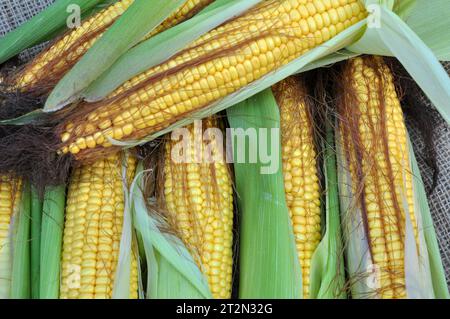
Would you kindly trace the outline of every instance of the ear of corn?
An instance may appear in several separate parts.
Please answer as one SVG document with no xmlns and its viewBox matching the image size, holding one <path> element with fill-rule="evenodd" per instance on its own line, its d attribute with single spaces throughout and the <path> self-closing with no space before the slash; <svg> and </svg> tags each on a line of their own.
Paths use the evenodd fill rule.
<svg viewBox="0 0 450 319">
<path fill-rule="evenodd" d="M 92 149 L 112 147 L 109 138 L 121 141 L 128 138 L 139 139 L 168 126 L 178 119 L 204 107 L 234 92 L 282 66 L 328 40 L 345 29 L 366 17 L 366 12 L 360 0 L 350 0 L 322 2 L 314 1 L 276 1 L 272 0 L 262 2 L 248 12 L 204 35 L 185 50 L 169 61 L 151 69 L 130 80 L 117 89 L 106 101 L 93 108 L 88 103 L 77 107 L 91 110 L 81 117 L 70 118 L 60 127 L 63 153 L 69 152 L 81 158 Z"/>
<path fill-rule="evenodd" d="M 287 204 L 292 222 L 300 264 L 302 268 L 303 282 L 303 298 L 309 298 L 310 286 L 310 272 L 312 256 L 321 239 L 321 216 L 319 182 L 317 168 L 312 119 L 306 100 L 306 90 L 300 81 L 293 78 L 289 78 L 272 87 L 280 110 L 281 122 L 283 171 Z"/>
<path fill-rule="evenodd" d="M 25 91 L 44 93 L 48 93 L 65 74 L 69 70 L 70 70 L 87 51 L 120 16 L 133 4 L 134 0 L 120 0 L 89 18 L 78 27 L 64 35 L 25 67 L 23 71 L 18 74 L 13 82 L 15 87 Z M 187 0 L 179 9 L 170 16 L 160 25 L 147 35 L 145 39 L 149 38 L 169 28 L 190 17 L 200 9 L 208 4 L 213 0 Z"/>
<path fill-rule="evenodd" d="M 420 247 L 423 243 L 419 235 L 419 224 L 408 147 L 407 135 L 400 103 L 396 93 L 392 74 L 381 58 L 374 57 L 352 59 L 345 68 L 344 76 L 349 78 L 349 89 L 341 91 L 341 101 L 338 106 L 341 151 L 348 174 L 352 204 L 346 206 L 349 211 L 344 214 L 347 234 L 361 227 L 367 246 L 366 255 L 356 256 L 360 263 L 365 259 L 363 269 L 358 269 L 357 260 L 351 263 L 350 280 L 356 280 L 358 276 L 369 276 L 374 282 L 362 291 L 354 292 L 354 297 L 408 298 L 406 269 L 405 260 L 415 264 L 407 255 L 408 251 L 421 261 L 419 267 L 427 267 L 427 258 L 422 259 Z M 415 238 L 414 242 L 408 242 L 408 236 Z M 343 181 L 341 191 L 347 187 Z M 424 291 L 422 295 L 427 296 L 428 292 Z M 430 280 L 425 276 L 424 281 Z"/>
<path fill-rule="evenodd" d="M 20 206 L 21 182 L 18 181 L 6 176 L 0 176 L 0 299 L 7 299 L 11 297 L 12 273 L 13 269 L 12 268 L 12 245 L 11 241 L 12 233 L 12 223 L 15 216 L 16 218 Z"/>
<path fill-rule="evenodd" d="M 61 298 L 79 299 L 86 298 L 111 298 L 115 279 L 123 224 L 124 202 L 123 178 L 130 178 L 122 175 L 121 155 L 115 155 L 88 165 L 75 169 L 69 186 L 64 233 L 64 242 L 62 260 Z M 132 299 L 137 298 L 138 288 L 138 271 L 136 255 L 133 253 L 131 265 L 129 295 Z M 135 169 L 135 160 L 130 156 L 127 160 L 127 169 L 130 176 Z"/>
<path fill-rule="evenodd" d="M 233 199 L 232 182 L 228 166 L 223 155 L 223 148 L 221 136 L 209 135 L 209 142 L 203 140 L 204 130 L 191 124 L 188 129 L 190 136 L 183 136 L 190 139 L 187 151 L 188 155 L 183 162 L 179 162 L 174 156 L 179 156 L 179 142 L 169 140 L 166 145 L 164 173 L 164 190 L 165 202 L 171 223 L 194 256 L 200 268 L 208 279 L 211 292 L 215 298 L 231 298 L 233 256 L 232 252 L 233 236 Z M 213 118 L 208 118 L 202 122 L 206 134 L 210 129 L 219 129 L 219 122 Z M 209 152 L 217 159 L 211 162 L 206 159 L 198 160 L 201 156 Z"/>
</svg>

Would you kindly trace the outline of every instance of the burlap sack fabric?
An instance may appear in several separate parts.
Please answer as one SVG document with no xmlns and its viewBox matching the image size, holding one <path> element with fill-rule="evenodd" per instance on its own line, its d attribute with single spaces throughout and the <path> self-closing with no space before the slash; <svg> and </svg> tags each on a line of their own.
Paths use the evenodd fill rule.
<svg viewBox="0 0 450 319">
<path fill-rule="evenodd" d="M 407 124 L 414 147 L 421 171 L 422 176 L 429 195 L 429 202 L 432 213 L 441 251 L 442 259 L 447 276 L 447 281 L 450 286 L 450 128 L 439 115 L 429 101 L 422 95 L 423 103 L 428 109 L 432 117 L 435 128 L 434 142 L 436 147 L 436 153 L 437 167 L 439 171 L 439 179 L 432 192 L 430 192 L 433 186 L 433 171 L 426 161 L 427 151 L 425 148 L 425 142 L 416 122 L 407 117 Z M 53 0 L 0 0 L 0 36 L 1 36 L 12 30 L 55 1 Z M 41 45 L 25 51 L 20 54 L 20 59 L 25 61 L 36 54 L 44 46 Z M 445 66 L 450 75 L 450 63 L 445 63 Z"/>
</svg>

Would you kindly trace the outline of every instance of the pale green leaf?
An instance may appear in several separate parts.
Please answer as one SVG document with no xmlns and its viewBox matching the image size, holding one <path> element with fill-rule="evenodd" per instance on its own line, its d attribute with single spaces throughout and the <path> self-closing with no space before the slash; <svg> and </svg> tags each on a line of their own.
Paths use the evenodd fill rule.
<svg viewBox="0 0 450 319">
<path fill-rule="evenodd" d="M 64 224 L 64 219 L 66 192 L 65 186 L 60 186 L 56 187 L 48 187 L 45 192 L 44 199 L 42 216 L 41 249 L 40 295 L 40 299 L 57 299 L 59 298 L 62 245 Z"/>
<path fill-rule="evenodd" d="M 450 61 L 450 21 L 449 17 L 450 7 L 450 1 L 446 0 L 418 0 L 409 12 L 409 13 L 405 21 L 408 25 L 431 49 L 440 60 Z"/>
<path fill-rule="evenodd" d="M 346 294 L 344 289 L 345 281 L 345 275 L 341 229 L 340 212 L 338 188 L 337 167 L 333 129 L 330 123 L 327 122 L 327 135 L 323 146 L 325 150 L 324 154 L 325 192 L 325 233 L 318 247 L 313 255 L 311 263 L 311 278 L 310 297 L 314 299 L 328 299 L 345 298 Z"/>
<path fill-rule="evenodd" d="M 412 173 L 414 177 L 414 186 L 416 198 L 416 202 L 419 206 L 421 214 L 423 234 L 426 242 L 434 292 L 436 298 L 441 299 L 450 299 L 450 295 L 447 284 L 438 243 L 436 234 L 429 206 L 428 201 L 421 175 L 413 149 L 409 141 L 410 146 L 409 150 L 412 166 Z"/>
<path fill-rule="evenodd" d="M 134 223 L 136 230 L 142 238 L 149 271 L 147 281 L 147 296 L 153 299 L 170 298 L 212 298 L 206 278 L 201 272 L 190 253 L 180 239 L 172 234 L 161 231 L 161 226 L 166 226 L 163 221 L 157 220 L 154 214 L 149 211 L 142 191 L 143 183 L 143 166 L 141 162 L 138 166 L 136 177 L 132 185 L 130 192 Z"/>
<path fill-rule="evenodd" d="M 127 177 L 128 176 L 127 172 L 128 166 L 125 159 L 122 164 L 122 186 L 124 194 L 124 206 L 122 232 L 119 249 L 119 254 L 115 276 L 112 297 L 114 299 L 130 299 L 131 268 L 131 263 L 133 252 L 134 243 L 132 216 Z M 125 154 L 125 156 L 130 156 L 129 154 Z"/>
<path fill-rule="evenodd" d="M 10 298 L 15 299 L 27 299 L 31 297 L 30 257 L 30 239 L 31 201 L 30 184 L 25 182 L 22 188 L 22 193 L 20 197 L 19 211 L 18 212 L 14 219 L 13 250 L 13 257 L 11 283 L 11 294 Z"/>
<path fill-rule="evenodd" d="M 302 298 L 302 282 L 301 271 L 295 244 L 294 234 L 285 199 L 284 182 L 281 166 L 282 161 L 281 157 L 280 122 L 279 110 L 271 90 L 268 89 L 227 110 L 228 119 L 231 129 L 256 130 L 257 134 L 265 130 L 267 135 L 259 135 L 258 141 L 246 141 L 245 145 L 238 143 L 236 137 L 232 135 L 234 145 L 233 152 L 235 161 L 234 165 L 236 189 L 238 202 L 239 219 L 241 223 L 240 236 L 240 263 L 239 270 L 240 276 L 239 297 L 244 299 L 253 298 L 273 299 L 278 298 Z M 253 164 L 249 159 L 249 154 L 261 154 L 263 152 L 275 160 L 274 167 L 270 167 L 259 158 Z M 245 154 L 245 159 L 242 163 L 238 158 Z M 262 149 L 263 145 L 267 145 L 269 149 Z"/>
<path fill-rule="evenodd" d="M 42 211 L 43 203 L 35 187 L 32 187 L 31 192 L 31 258 L 31 293 L 33 299 L 39 299 L 39 295 L 40 287 L 39 289 L 40 273 L 40 253 L 41 233 L 41 229 Z"/>
</svg>

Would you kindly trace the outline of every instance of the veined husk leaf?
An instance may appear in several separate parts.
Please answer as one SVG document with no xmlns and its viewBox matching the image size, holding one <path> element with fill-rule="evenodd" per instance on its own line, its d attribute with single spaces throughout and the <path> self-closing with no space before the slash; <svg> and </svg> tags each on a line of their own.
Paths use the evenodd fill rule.
<svg viewBox="0 0 450 319">
<path fill-rule="evenodd" d="M 13 225 L 12 258 L 11 291 L 10 298 L 15 299 L 27 299 L 31 297 L 30 274 L 30 243 L 31 199 L 30 184 L 26 181 L 22 187 L 20 199 L 19 209 L 17 213 L 13 218 Z"/>
<path fill-rule="evenodd" d="M 116 270 L 112 295 L 112 299 L 130 299 L 131 267 L 133 253 L 137 256 L 135 239 L 133 227 L 132 214 L 130 207 L 130 200 L 129 187 L 127 179 L 127 171 L 128 167 L 125 159 L 122 164 L 122 184 L 124 196 L 124 208 L 122 233 L 120 242 L 119 253 Z M 126 153 L 125 157 L 132 155 Z"/>
<path fill-rule="evenodd" d="M 24 236 L 29 236 L 26 231 L 29 224 L 29 194 L 25 191 L 29 185 L 18 186 L 22 183 L 16 181 L 11 183 L 14 194 L 11 194 L 11 199 L 14 200 L 10 218 L 9 226 L 7 230 L 7 235 L 4 240 L 0 243 L 0 299 L 21 298 L 28 298 L 21 293 L 29 289 L 24 282 L 21 282 L 21 275 L 25 276 L 24 280 L 29 280 L 29 268 L 26 261 L 20 263 L 20 256 L 26 258 L 27 240 L 23 240 Z M 21 193 L 16 195 L 15 192 Z M 19 260 L 15 261 L 17 257 Z M 27 216 L 28 220 L 24 217 Z"/>
<path fill-rule="evenodd" d="M 0 120 L 0 125 L 8 125 L 19 126 L 26 125 L 32 123 L 38 123 L 40 119 L 42 119 L 44 115 L 46 114 L 42 112 L 42 109 L 38 109 L 33 111 L 16 118 L 12 119 L 2 120 Z"/>
<path fill-rule="evenodd" d="M 440 252 L 432 217 L 430 210 L 426 193 L 418 164 L 411 142 L 409 142 L 409 152 L 411 160 L 414 186 L 415 193 L 417 198 L 416 202 L 420 209 L 422 220 L 422 228 L 425 241 L 427 246 L 430 269 L 435 298 L 442 299 L 450 299 L 450 295 L 446 280 L 445 272 L 443 266 Z"/>
<path fill-rule="evenodd" d="M 233 140 L 234 167 L 238 206 L 241 224 L 240 235 L 240 274 L 239 297 L 245 299 L 252 298 L 262 298 L 267 299 L 284 298 L 291 299 L 302 298 L 302 276 L 295 243 L 294 233 L 285 198 L 284 183 L 282 172 L 280 121 L 279 109 L 271 90 L 268 89 L 227 110 L 228 119 L 232 129 L 255 130 L 258 135 L 258 141 L 248 140 L 244 146 L 235 143 L 235 136 L 230 136 Z M 255 163 L 250 162 L 249 154 L 254 152 L 260 154 L 275 155 L 275 170 L 269 170 L 259 157 Z M 243 153 L 245 157 L 244 163 L 240 163 L 238 159 Z M 268 145 L 268 149 L 262 148 Z"/>
<path fill-rule="evenodd" d="M 344 289 L 345 281 L 345 277 L 344 260 L 341 229 L 340 214 L 336 157 L 334 143 L 334 135 L 331 125 L 327 122 L 327 134 L 326 139 L 323 143 L 324 155 L 325 195 L 325 207 L 324 222 L 325 230 L 324 235 L 312 258 L 311 265 L 311 298 L 316 299 L 330 299 L 345 298 L 346 294 Z"/>
<path fill-rule="evenodd" d="M 137 173 L 130 190 L 130 200 L 129 204 L 133 213 L 134 225 L 138 233 L 142 238 L 147 264 L 148 271 L 147 286 L 147 298 L 155 299 L 176 298 L 186 299 L 199 298 L 205 298 L 210 299 L 212 296 L 206 278 L 202 273 L 184 244 L 180 239 L 172 234 L 161 231 L 161 226 L 166 226 L 163 221 L 159 220 L 149 210 L 142 190 L 144 186 L 143 179 L 144 171 L 142 162 L 137 167 Z"/>
<path fill-rule="evenodd" d="M 116 61 L 116 63 L 89 87 L 83 95 L 85 100 L 91 102 L 100 100 L 104 98 L 123 83 L 135 76 L 165 61 L 183 49 L 189 44 L 201 36 L 225 22 L 241 14 L 262 0 L 217 0 L 201 12 L 192 18 L 174 27 L 147 40 L 133 48 Z"/>
<path fill-rule="evenodd" d="M 339 130 L 337 130 L 336 135 L 339 187 L 342 227 L 345 241 L 347 269 L 350 279 L 353 298 L 378 298 L 377 290 L 380 284 L 377 277 L 377 269 L 371 263 L 369 245 L 363 226 L 362 211 L 355 202 L 355 197 L 352 190 L 353 181 L 349 171 L 347 161 L 341 141 Z M 429 256 L 428 245 L 424 231 L 425 227 L 423 217 L 426 213 L 423 205 L 419 205 L 419 198 L 415 195 L 415 216 L 418 232 L 418 250 L 417 248 L 413 225 L 408 212 L 406 194 L 402 194 L 401 203 L 405 208 L 405 243 L 404 247 L 405 283 L 407 298 L 422 299 L 422 298 L 431 299 L 437 297 L 434 287 L 432 271 Z M 418 184 L 416 180 L 413 191 L 417 195 Z M 433 264 L 436 270 L 436 260 L 434 259 Z M 439 274 L 435 274 L 436 278 L 439 278 Z M 443 292 L 438 290 L 439 294 Z"/>
<path fill-rule="evenodd" d="M 6 61 L 10 58 L 16 55 L 25 49 L 44 41 L 51 35 L 56 35 L 54 34 L 66 26 L 66 21 L 68 17 L 67 9 L 69 5 L 77 5 L 81 8 L 81 13 L 88 11 L 104 0 L 58 0 L 46 9 L 0 39 L 0 64 Z"/>
<path fill-rule="evenodd" d="M 40 258 L 40 291 L 39 295 L 41 299 L 58 299 L 60 288 L 60 274 L 63 234 L 66 194 L 66 189 L 65 185 L 54 187 L 47 187 L 45 191 L 43 206 L 42 216 Z"/>
<path fill-rule="evenodd" d="M 39 295 L 40 267 L 40 253 L 41 231 L 42 211 L 43 203 L 35 187 L 31 186 L 31 234 L 30 238 L 31 244 L 31 296 L 32 299 L 39 299 Z"/>
<path fill-rule="evenodd" d="M 449 17 L 450 7 L 450 1 L 444 0 L 436 0 L 420 1 L 415 1 L 415 4 L 410 11 L 406 20 L 405 20 L 408 25 L 432 50 L 438 58 L 439 60 L 450 61 L 450 32 L 447 31 L 450 29 L 450 21 Z"/>
<path fill-rule="evenodd" d="M 58 110 L 77 99 L 79 94 L 109 68 L 110 68 L 117 59 L 142 39 L 169 16 L 172 12 L 182 5 L 184 0 L 153 0 L 151 1 L 135 1 L 117 20 L 86 53 L 81 59 L 57 85 L 48 98 L 44 107 L 44 112 L 52 112 Z"/>
</svg>

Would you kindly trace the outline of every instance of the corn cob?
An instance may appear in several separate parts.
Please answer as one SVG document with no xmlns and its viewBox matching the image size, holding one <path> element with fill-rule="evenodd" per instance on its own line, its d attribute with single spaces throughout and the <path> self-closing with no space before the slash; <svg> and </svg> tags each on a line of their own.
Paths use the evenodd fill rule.
<svg viewBox="0 0 450 319">
<path fill-rule="evenodd" d="M 5 299 L 10 298 L 11 277 L 11 246 L 10 239 L 11 225 L 13 218 L 17 211 L 20 203 L 21 183 L 5 176 L 0 176 L 0 275 L 0 299 Z"/>
<path fill-rule="evenodd" d="M 346 160 L 350 174 L 353 194 L 358 200 L 358 206 L 361 211 L 372 262 L 375 267 L 379 281 L 378 295 L 382 298 L 406 298 L 405 279 L 405 248 L 406 214 L 408 214 L 413 226 L 414 234 L 418 246 L 418 229 L 415 214 L 413 184 L 408 148 L 407 133 L 399 100 L 395 88 L 393 77 L 389 69 L 378 56 L 352 59 L 346 66 L 344 76 L 349 79 L 348 91 L 343 90 L 343 102 L 339 104 L 341 142 L 347 155 Z"/>
<path fill-rule="evenodd" d="M 178 232 L 181 238 L 194 255 L 197 262 L 208 280 L 214 298 L 230 298 L 232 281 L 232 248 L 233 204 L 232 183 L 228 168 L 223 157 L 212 163 L 199 163 L 195 160 L 212 145 L 214 156 L 218 156 L 222 145 L 218 144 L 218 140 L 214 139 L 208 145 L 203 141 L 195 142 L 191 140 L 189 157 L 182 163 L 177 162 L 172 156 L 176 149 L 176 141 L 167 141 L 165 152 L 164 187 L 165 203 L 171 223 Z M 203 121 L 204 129 L 218 128 L 218 122 L 214 119 L 210 118 Z M 191 135 L 203 136 L 203 131 L 191 125 L 188 129 Z"/>
<path fill-rule="evenodd" d="M 121 155 L 115 155 L 88 165 L 74 169 L 69 187 L 63 243 L 61 293 L 61 298 L 77 299 L 98 298 L 103 299 L 111 298 L 114 284 L 116 268 L 118 260 L 123 221 L 124 205 L 123 177 L 122 173 Z M 130 298 L 137 299 L 138 283 L 138 272 L 136 255 L 132 254 L 130 281 Z M 135 169 L 135 160 L 131 156 L 127 160 L 127 177 L 129 183 Z"/>
<path fill-rule="evenodd" d="M 73 153 L 79 160 L 89 156 L 95 148 L 107 148 L 112 146 L 109 140 L 139 139 L 164 128 L 184 117 L 238 90 L 284 65 L 333 37 L 348 27 L 365 18 L 367 14 L 360 0 L 323 1 L 311 0 L 271 0 L 262 2 L 241 16 L 224 24 L 201 37 L 186 49 L 170 60 L 139 75 L 125 83 L 109 96 L 106 100 L 94 105 L 87 103 L 76 106 L 81 111 L 69 116 L 58 129 L 62 142 L 61 149 L 63 153 Z"/>
<path fill-rule="evenodd" d="M 319 183 L 313 133 L 312 121 L 305 98 L 306 90 L 302 83 L 297 79 L 291 77 L 279 83 L 272 88 L 280 109 L 282 142 L 282 155 L 286 200 L 293 226 L 297 249 L 303 277 L 303 292 L 304 298 L 309 298 L 310 292 L 310 272 L 312 255 L 316 249 L 321 239 L 321 216 Z"/>
<path fill-rule="evenodd" d="M 15 88 L 28 91 L 41 90 L 43 91 L 38 93 L 48 93 L 64 75 L 87 51 L 102 35 L 128 8 L 135 0 L 121 0 L 96 14 L 88 19 L 77 28 L 67 33 L 58 40 L 29 64 L 23 71 L 16 76 L 13 82 Z M 180 8 L 170 16 L 160 25 L 147 35 L 145 39 L 149 38 L 177 24 L 190 17 L 213 0 L 187 0 Z"/>
</svg>

